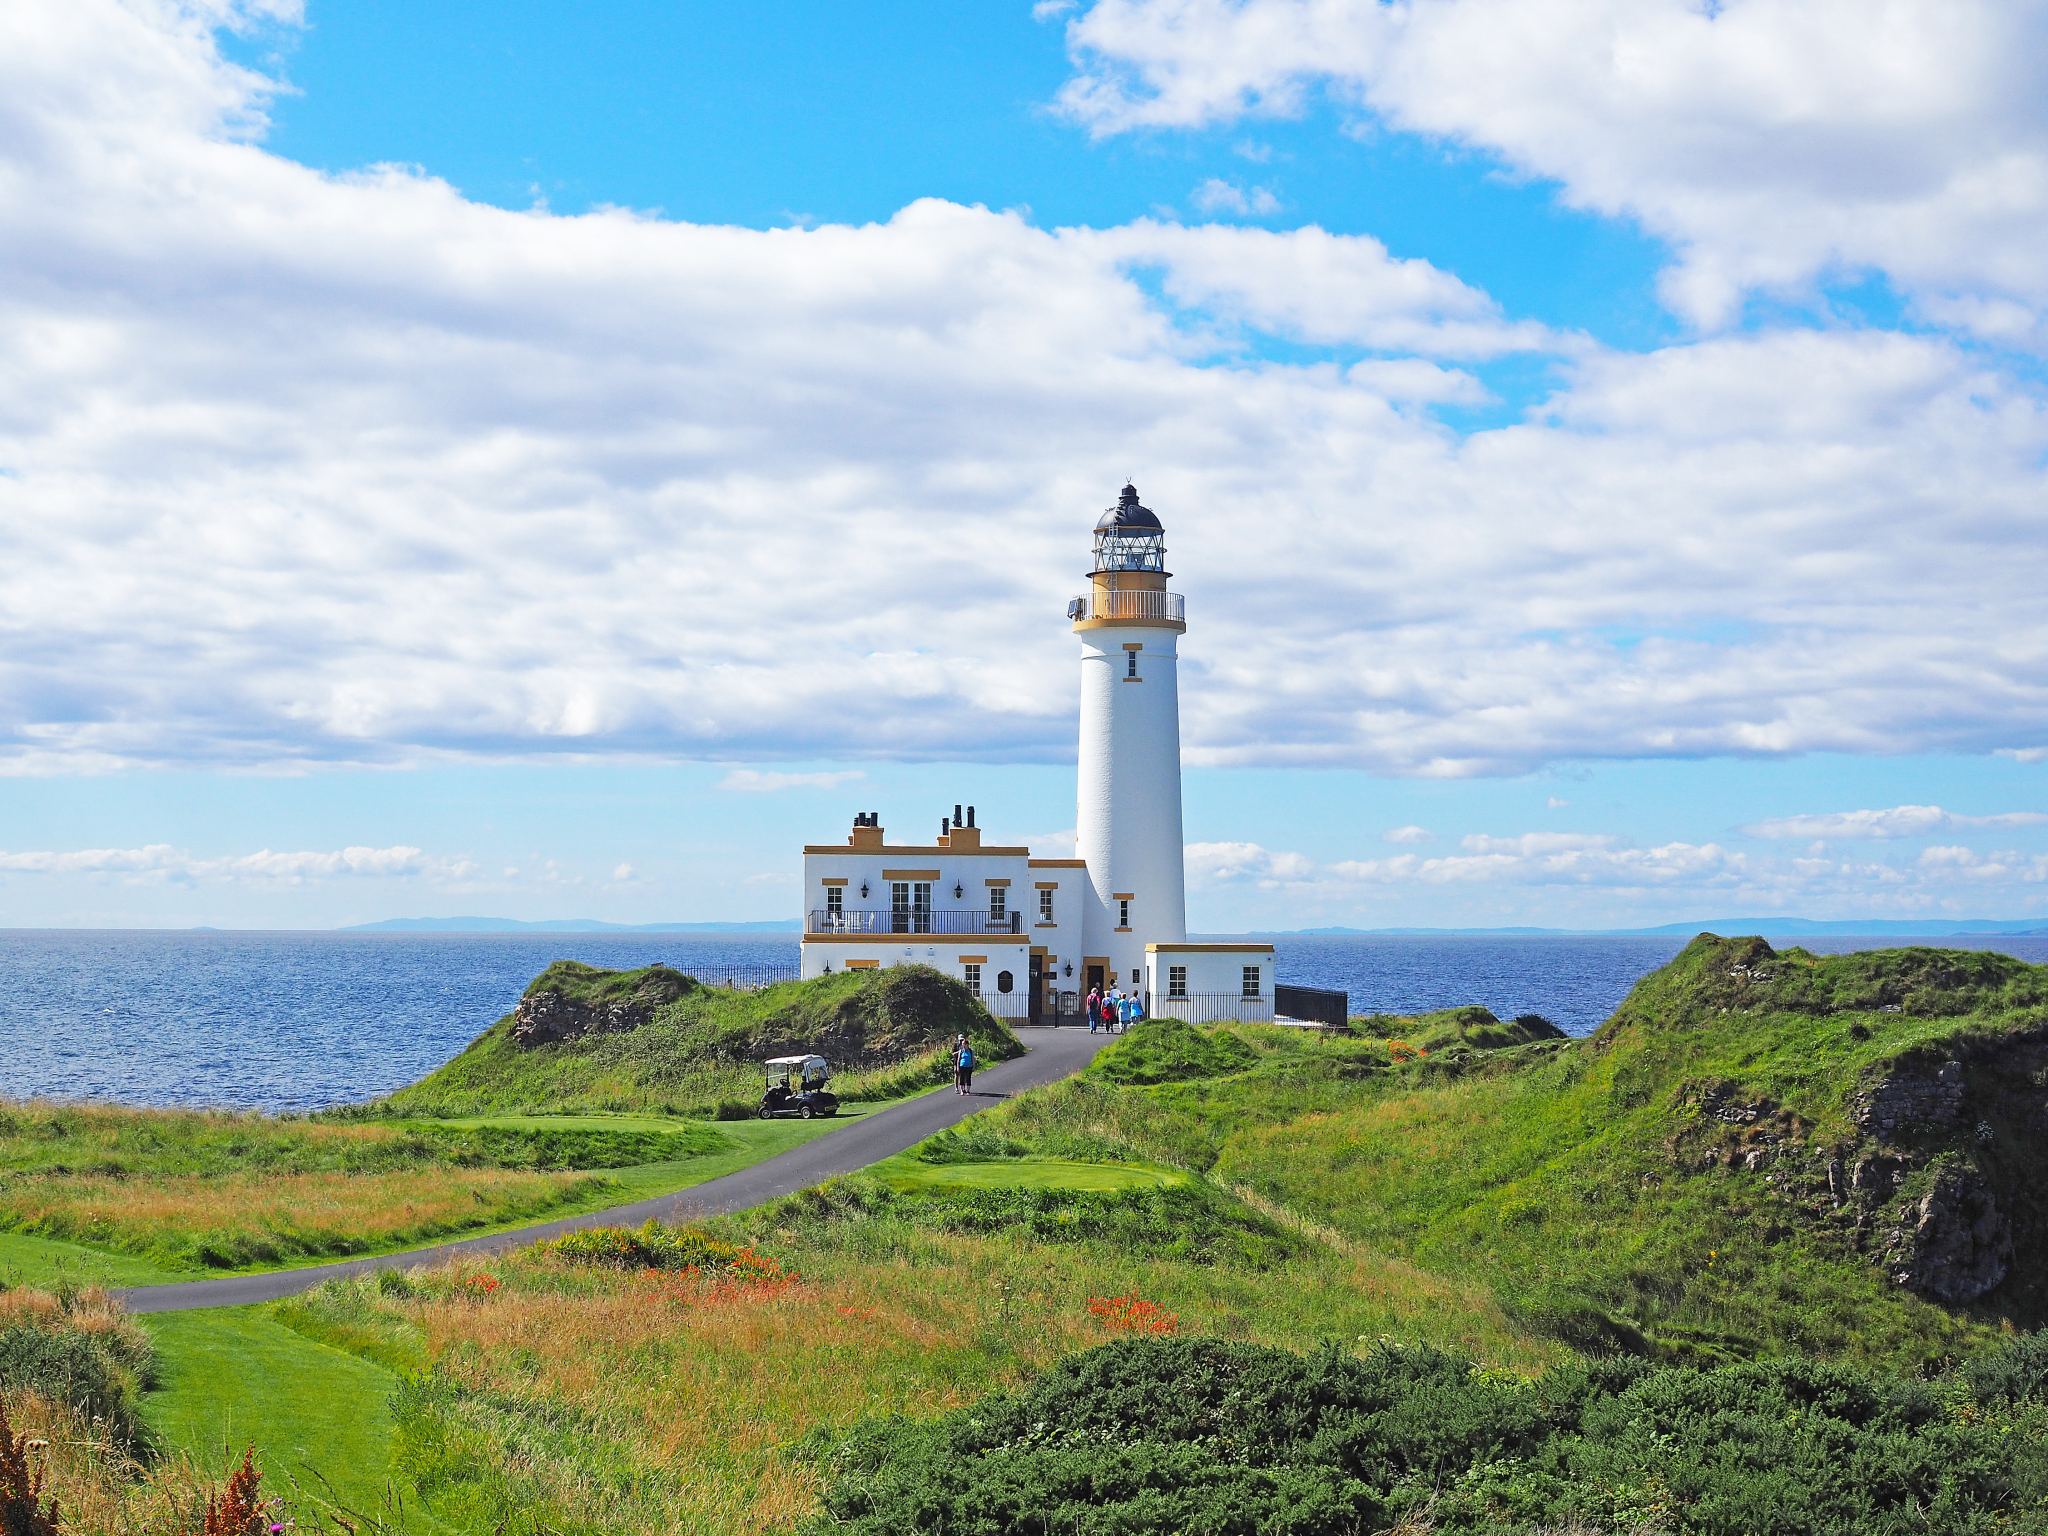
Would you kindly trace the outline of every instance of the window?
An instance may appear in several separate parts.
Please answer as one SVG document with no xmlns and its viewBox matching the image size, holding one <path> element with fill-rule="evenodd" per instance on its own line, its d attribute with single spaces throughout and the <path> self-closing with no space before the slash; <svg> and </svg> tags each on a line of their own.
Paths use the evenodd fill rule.
<svg viewBox="0 0 2048 1536">
<path fill-rule="evenodd" d="M 826 908 L 827 917 L 836 924 L 843 916 L 843 907 L 844 887 L 834 885 L 825 888 Z"/>
<path fill-rule="evenodd" d="M 898 882 L 891 882 L 891 931 L 898 933 L 927 933 L 932 931 L 932 888 L 930 882 Z"/>
<path fill-rule="evenodd" d="M 970 993 L 979 997 L 981 993 L 982 964 L 969 962 L 963 965 L 963 983 Z"/>
<path fill-rule="evenodd" d="M 1188 995 L 1187 989 L 1188 969 L 1187 965 L 1171 965 L 1168 969 L 1168 983 L 1167 996 L 1171 999 L 1185 999 Z"/>
<path fill-rule="evenodd" d="M 1138 666 L 1139 654 L 1136 649 L 1126 650 L 1127 666 L 1126 678 L 1130 680 L 1139 680 Z"/>
<path fill-rule="evenodd" d="M 1256 965 L 1247 965 L 1242 968 L 1242 987 L 1241 996 L 1245 999 L 1256 999 L 1262 996 L 1262 979 L 1261 968 Z"/>
<path fill-rule="evenodd" d="M 1007 920 L 1007 887 L 991 886 L 989 890 L 989 916 L 992 921 L 1002 922 Z"/>
<path fill-rule="evenodd" d="M 1050 890 L 1039 890 L 1038 896 L 1039 922 L 1052 922 L 1054 909 L 1053 902 L 1054 892 Z"/>
<path fill-rule="evenodd" d="M 1133 985 L 1139 984 L 1141 977 L 1141 972 L 1139 968 L 1135 967 L 1131 969 L 1130 978 Z"/>
<path fill-rule="evenodd" d="M 1128 929 L 1130 925 L 1130 914 L 1131 898 L 1118 898 L 1118 927 Z"/>
<path fill-rule="evenodd" d="M 996 980 L 996 989 L 999 994 L 1007 995 L 1013 990 L 1014 982 L 1013 975 L 1009 970 L 999 971 Z"/>
</svg>

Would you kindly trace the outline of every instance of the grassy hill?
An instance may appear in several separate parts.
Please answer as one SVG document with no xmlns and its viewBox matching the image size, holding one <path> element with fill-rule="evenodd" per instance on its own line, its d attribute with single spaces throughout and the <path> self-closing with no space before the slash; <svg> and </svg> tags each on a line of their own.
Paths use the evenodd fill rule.
<svg viewBox="0 0 2048 1536">
<path fill-rule="evenodd" d="M 992 1124 L 1028 1154 L 1162 1163 L 1190 1170 L 1287 1220 L 1443 1275 L 1479 1280 L 1520 1325 L 1584 1349 L 1707 1359 L 1791 1353 L 1901 1365 L 1938 1361 L 2048 1319 L 2048 1208 L 2033 1170 L 2048 1151 L 2048 970 L 1994 954 L 1907 950 L 1827 957 L 1705 935 L 1637 987 L 1594 1037 L 1472 1048 L 1453 1037 L 1493 1037 L 1494 1027 L 1469 1014 L 1386 1022 L 1393 1040 L 1316 1041 L 1265 1028 L 1144 1025 L 1099 1057 L 1087 1078 L 1015 1105 Z"/>
<path fill-rule="evenodd" d="M 883 1099 L 945 1078 L 944 1049 L 957 1033 L 967 1033 L 984 1061 L 1019 1055 L 1022 1046 L 957 982 L 923 965 L 850 972 L 743 993 L 707 985 L 662 966 L 614 972 L 564 960 L 551 966 L 530 985 L 518 1006 L 445 1066 L 372 1106 L 375 1113 L 467 1115 L 541 1106 L 560 1111 L 623 1111 L 735 1117 L 750 1114 L 761 1093 L 756 1066 L 764 1057 L 816 1050 L 832 1061 L 841 1095 Z"/>
</svg>

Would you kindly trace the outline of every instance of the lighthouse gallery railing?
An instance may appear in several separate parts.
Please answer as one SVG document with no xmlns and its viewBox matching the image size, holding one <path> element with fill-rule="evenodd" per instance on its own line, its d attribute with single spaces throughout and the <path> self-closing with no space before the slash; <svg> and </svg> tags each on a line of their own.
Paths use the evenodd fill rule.
<svg viewBox="0 0 2048 1536">
<path fill-rule="evenodd" d="M 1148 589 L 1093 592 L 1072 599 L 1068 606 L 1068 617 L 1075 621 L 1102 619 L 1151 620 L 1178 623 L 1185 623 L 1185 599 L 1181 593 Z"/>
</svg>

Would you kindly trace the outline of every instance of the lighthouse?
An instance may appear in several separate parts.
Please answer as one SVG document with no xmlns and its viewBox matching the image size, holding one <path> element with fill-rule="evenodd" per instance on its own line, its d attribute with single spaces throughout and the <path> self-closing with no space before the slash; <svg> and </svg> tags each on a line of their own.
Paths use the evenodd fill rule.
<svg viewBox="0 0 2048 1536">
<path fill-rule="evenodd" d="M 1095 525 L 1089 591 L 1069 603 L 1068 616 L 1082 647 L 1077 790 L 1077 852 L 1089 873 L 1083 932 L 1087 979 L 1131 988 L 1146 983 L 1147 944 L 1181 944 L 1186 938 L 1177 666 L 1179 637 L 1186 631 L 1183 597 L 1167 589 L 1164 526 L 1129 483 Z"/>
<path fill-rule="evenodd" d="M 1168 590 L 1163 524 L 1129 483 L 1095 525 L 1087 591 L 1069 601 L 1066 615 L 1082 647 L 1075 857 L 1036 857 L 1028 847 L 985 841 L 972 803 L 942 807 L 933 839 L 890 839 L 879 811 L 856 812 L 846 842 L 804 846 L 801 973 L 805 978 L 904 965 L 930 966 L 954 977 L 995 1015 L 1018 1023 L 1047 1024 L 1077 1020 L 1090 990 L 1115 991 L 1142 1013 L 1200 1023 L 1228 1020 L 1271 1021 L 1277 1016 L 1273 948 L 1264 942 L 1189 942 L 1186 933 L 1177 664 L 1185 617 L 1183 597 Z"/>
</svg>

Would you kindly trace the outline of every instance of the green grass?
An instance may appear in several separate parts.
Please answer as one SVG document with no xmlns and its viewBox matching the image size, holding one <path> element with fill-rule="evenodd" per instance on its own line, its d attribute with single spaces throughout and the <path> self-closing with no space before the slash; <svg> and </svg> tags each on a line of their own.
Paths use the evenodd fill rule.
<svg viewBox="0 0 2048 1536">
<path fill-rule="evenodd" d="M 1056 1190 L 1102 1193 L 1185 1185 L 1189 1175 L 1175 1170 L 1046 1158 L 1023 1158 L 981 1162 L 930 1164 L 905 1154 L 875 1165 L 869 1173 L 888 1187 L 902 1193 L 943 1193 L 965 1190 L 1005 1189 Z"/>
<path fill-rule="evenodd" d="M 1643 981 L 1595 1038 L 1484 1049 L 1471 1043 L 1493 1029 L 1475 1014 L 1378 1021 L 1384 1032 L 1430 1052 L 1404 1065 L 1380 1039 L 1291 1040 L 1255 1027 L 1218 1028 L 1191 1042 L 1183 1026 L 1144 1024 L 1100 1055 L 1086 1076 L 992 1112 L 975 1133 L 1042 1156 L 1171 1164 L 1199 1173 L 1309 1231 L 1446 1276 L 1477 1278 L 1522 1326 L 1586 1347 L 1701 1359 L 1794 1354 L 1921 1368 L 1981 1347 L 2003 1329 L 2041 1324 L 2048 1229 L 2033 1168 L 2043 1148 L 2023 1083 L 2004 1087 L 1998 1071 L 2025 1072 L 2026 1046 L 2001 1070 L 1995 1046 L 2048 1011 L 2048 969 L 1989 954 L 1904 951 L 1823 958 L 1746 941 L 1702 940 Z M 2007 1285 L 1971 1308 L 1944 1308 L 1894 1284 L 1857 1242 L 1851 1213 L 1828 1196 L 1825 1169 L 1830 1156 L 1852 1163 L 1870 1147 L 1850 1115 L 1856 1088 L 1904 1059 L 1972 1057 L 1972 1102 L 1997 1123 L 1988 1142 L 1963 1125 L 1935 1136 L 1921 1151 L 1982 1172 L 2015 1222 L 2022 1251 Z M 1730 1127 L 1701 1108 L 1710 1101 L 1756 1107 L 1755 1128 Z M 1879 1217 L 1897 1221 L 1921 1186 L 1909 1181 Z M 1735 1154 L 1760 1147 L 1763 1166 L 1743 1170 Z"/>
<path fill-rule="evenodd" d="M 201 1230 L 137 1218 L 121 1224 L 102 1219 L 93 1244 L 34 1232 L 0 1230 L 0 1282 L 46 1286 L 66 1284 L 148 1285 L 212 1274 L 250 1273 L 312 1266 L 338 1258 L 395 1253 L 453 1236 L 485 1235 L 544 1219 L 583 1214 L 689 1188 L 743 1169 L 892 1106 L 889 1102 L 849 1104 L 834 1119 L 750 1121 L 713 1125 L 658 1116 L 476 1116 L 449 1123 L 467 1136 L 498 1129 L 510 1135 L 576 1133 L 586 1144 L 612 1146 L 627 1138 L 653 1147 L 705 1145 L 709 1149 L 662 1161 L 603 1168 L 537 1207 L 496 1218 L 482 1208 L 451 1224 L 401 1226 L 379 1237 L 341 1227 L 265 1224 L 241 1208 L 227 1207 L 216 1218 L 220 1225 Z M 288 1175 L 273 1176 L 272 1198 L 288 1201 L 294 1187 Z M 379 1190 L 366 1179 L 359 1193 L 366 1218 Z M 0 1190 L 0 1221 L 5 1219 L 7 1194 Z M 149 1117 L 150 1111 L 110 1111 L 115 1114 Z"/>
<path fill-rule="evenodd" d="M 144 1322 L 156 1346 L 161 1385 L 144 1399 L 144 1420 L 166 1449 L 188 1451 L 202 1466 L 217 1467 L 237 1461 L 244 1446 L 254 1445 L 268 1488 L 299 1488 L 317 1504 L 328 1503 L 390 1522 L 411 1501 L 397 1498 L 392 1461 L 393 1418 L 391 1400 L 399 1381 L 392 1372 L 372 1362 L 296 1333 L 265 1308 L 239 1308 L 148 1317 Z M 418 1528 L 416 1521 L 399 1519 L 399 1528 Z"/>
<path fill-rule="evenodd" d="M 549 1044 L 521 1045 L 515 1035 L 515 1013 L 490 1028 L 447 1065 L 364 1111 L 373 1114 L 453 1116 L 545 1107 L 727 1118 L 749 1115 L 762 1092 L 758 1062 L 772 1056 L 817 1050 L 831 1060 L 841 1097 L 888 1099 L 947 1078 L 942 1049 L 956 1033 L 967 1032 L 983 1061 L 1003 1061 L 1023 1048 L 959 983 L 924 965 L 844 973 L 745 992 L 704 985 L 661 967 L 614 973 L 560 961 L 530 985 L 523 1007 L 542 1002 L 598 1018 L 619 1007 L 639 1021 L 631 1028 L 599 1030 Z"/>
<path fill-rule="evenodd" d="M 111 1288 L 162 1283 L 191 1278 L 194 1271 L 137 1256 L 51 1239 L 0 1231 L 0 1288 L 23 1286 L 55 1291 L 97 1285 Z"/>
</svg>

